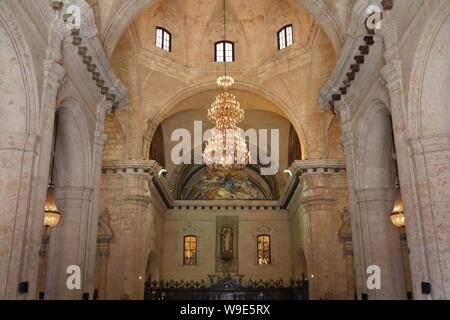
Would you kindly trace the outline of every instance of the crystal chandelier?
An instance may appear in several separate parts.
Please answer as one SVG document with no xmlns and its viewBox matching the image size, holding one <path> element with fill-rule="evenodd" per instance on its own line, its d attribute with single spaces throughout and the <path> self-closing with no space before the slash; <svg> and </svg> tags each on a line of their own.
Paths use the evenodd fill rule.
<svg viewBox="0 0 450 320">
<path fill-rule="evenodd" d="M 56 115 L 53 143 L 51 164 L 50 177 L 50 181 L 48 186 L 47 195 L 44 211 L 44 225 L 47 227 L 54 227 L 58 224 L 60 220 L 61 214 L 57 207 L 56 202 L 54 189 L 53 176 L 54 166 L 54 162 L 56 143 L 56 137 L 58 125 L 58 118 Z"/>
<path fill-rule="evenodd" d="M 227 76 L 226 57 L 224 60 L 225 71 L 225 75 L 217 79 L 218 86 L 222 89 L 221 93 L 217 95 L 208 112 L 208 119 L 216 125 L 211 131 L 211 135 L 206 144 L 203 155 L 203 160 L 206 165 L 216 167 L 244 166 L 249 163 L 250 156 L 242 129 L 237 126 L 244 118 L 244 112 L 236 98 L 228 89 L 234 84 L 234 80 L 231 76 Z M 224 0 L 224 39 L 226 39 L 226 17 L 225 15 L 226 9 Z"/>
<path fill-rule="evenodd" d="M 59 223 L 61 215 L 56 205 L 56 203 L 53 184 L 50 184 L 47 191 L 47 198 L 45 206 L 44 225 L 48 227 L 53 227 L 57 225 Z"/>
<path fill-rule="evenodd" d="M 390 216 L 391 221 L 394 226 L 398 228 L 403 228 L 405 225 L 405 217 L 404 212 L 403 203 L 401 195 L 401 192 L 399 188 L 396 188 L 396 195 L 394 207 Z"/>
</svg>

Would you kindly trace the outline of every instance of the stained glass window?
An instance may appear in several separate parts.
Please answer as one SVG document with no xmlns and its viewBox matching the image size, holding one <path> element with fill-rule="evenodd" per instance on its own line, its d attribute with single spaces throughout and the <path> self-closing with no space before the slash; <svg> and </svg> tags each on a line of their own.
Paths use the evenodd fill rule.
<svg viewBox="0 0 450 320">
<path fill-rule="evenodd" d="M 183 264 L 186 265 L 196 265 L 197 263 L 197 237 L 195 236 L 190 235 L 184 237 L 184 255 Z"/>
<path fill-rule="evenodd" d="M 257 238 L 257 261 L 258 265 L 270 265 L 271 263 L 271 249 L 270 236 L 268 235 L 258 235 Z"/>
</svg>

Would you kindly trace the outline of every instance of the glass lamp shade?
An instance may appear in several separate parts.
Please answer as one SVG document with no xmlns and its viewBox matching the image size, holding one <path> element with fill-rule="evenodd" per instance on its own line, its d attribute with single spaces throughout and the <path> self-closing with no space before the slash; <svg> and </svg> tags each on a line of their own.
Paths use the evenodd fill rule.
<svg viewBox="0 0 450 320">
<path fill-rule="evenodd" d="M 47 197 L 45 206 L 44 225 L 48 227 L 53 227 L 57 225 L 59 223 L 61 214 L 60 213 L 56 205 L 55 195 L 54 190 L 54 186 L 50 185 L 47 192 Z"/>
<path fill-rule="evenodd" d="M 392 212 L 390 216 L 391 221 L 394 226 L 398 228 L 401 228 L 405 226 L 405 218 L 404 214 L 403 201 L 402 201 L 400 189 L 396 189 L 396 197 L 394 207 Z"/>
</svg>

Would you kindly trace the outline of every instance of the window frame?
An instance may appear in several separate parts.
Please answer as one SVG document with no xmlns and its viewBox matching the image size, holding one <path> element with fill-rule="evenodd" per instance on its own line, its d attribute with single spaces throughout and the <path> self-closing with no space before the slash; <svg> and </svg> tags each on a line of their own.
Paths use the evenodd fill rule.
<svg viewBox="0 0 450 320">
<path fill-rule="evenodd" d="M 191 234 L 187 235 L 186 234 L 183 238 L 183 266 L 196 266 L 198 263 L 198 236 Z M 186 243 L 187 238 L 194 238 L 195 240 L 195 253 L 194 258 L 188 258 L 186 255 L 187 250 L 191 251 L 192 253 L 193 249 L 192 248 L 186 249 L 186 247 L 187 241 Z M 187 263 L 187 259 L 193 259 L 194 261 L 194 263 Z"/>
<path fill-rule="evenodd" d="M 156 27 L 155 36 L 155 43 L 156 47 L 163 50 L 164 51 L 168 52 L 172 52 L 172 34 L 166 29 L 162 27 L 158 26 Z M 162 32 L 162 47 L 159 47 L 158 44 L 158 31 L 161 30 Z M 169 46 L 168 50 L 166 50 L 164 45 L 166 33 L 168 35 L 169 39 L 168 38 Z"/>
<path fill-rule="evenodd" d="M 269 234 L 258 234 L 256 238 L 257 242 L 256 241 L 257 248 L 256 252 L 257 254 L 256 261 L 258 266 L 265 266 L 272 265 L 272 261 L 271 242 L 271 235 Z M 259 246 L 259 239 L 262 237 L 267 237 L 269 246 L 268 250 L 261 249 L 260 251 Z M 261 250 L 262 252 L 267 251 L 268 251 L 268 263 L 266 264 L 260 264 L 260 254 Z"/>
<path fill-rule="evenodd" d="M 278 49 L 279 51 L 285 49 L 294 44 L 294 32 L 293 25 L 291 24 L 290 24 L 283 26 L 277 33 L 277 37 Z M 288 45 L 288 37 L 287 32 L 288 28 L 291 28 L 292 36 L 292 43 Z M 281 47 L 281 43 L 280 38 L 281 34 L 284 30 L 284 37 L 285 45 L 282 49 Z"/>
<path fill-rule="evenodd" d="M 235 62 L 235 43 L 232 41 L 224 40 L 219 41 L 215 42 L 214 47 L 214 61 L 217 62 L 221 63 L 228 62 L 226 63 Z M 232 60 L 230 61 L 226 61 L 227 56 L 226 55 L 226 44 L 231 44 L 232 52 Z M 217 53 L 218 53 L 217 45 L 220 45 L 218 44 L 223 44 L 223 61 L 218 61 L 218 57 Z"/>
</svg>

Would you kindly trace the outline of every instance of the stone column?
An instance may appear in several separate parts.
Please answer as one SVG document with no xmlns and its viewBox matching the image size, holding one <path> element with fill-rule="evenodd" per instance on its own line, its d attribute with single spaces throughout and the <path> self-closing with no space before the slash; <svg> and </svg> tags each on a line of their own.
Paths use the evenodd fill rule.
<svg viewBox="0 0 450 320">
<path fill-rule="evenodd" d="M 89 293 L 89 299 L 93 298 L 95 288 L 94 281 L 95 260 L 96 256 L 97 237 L 99 214 L 100 189 L 103 153 L 107 140 L 107 136 L 104 132 L 105 126 L 105 120 L 106 114 L 112 110 L 112 102 L 108 101 L 105 99 L 100 102 L 97 105 L 96 128 L 94 132 L 93 168 L 92 176 L 93 196 L 90 211 L 87 235 L 87 240 L 88 244 L 87 249 L 89 250 L 86 254 L 86 267 L 84 277 L 84 293 Z"/>
<path fill-rule="evenodd" d="M 450 180 L 450 135 L 440 135 L 442 136 L 424 137 L 409 140 L 410 149 L 412 154 L 413 172 L 415 184 L 415 188 L 418 196 L 419 205 L 416 209 L 420 215 L 421 226 L 423 231 L 427 260 L 428 280 L 431 284 L 431 297 L 434 299 L 450 299 L 450 188 L 448 184 Z M 411 234 L 410 236 L 409 223 L 406 225 L 409 245 Z M 404 214 L 408 220 L 408 212 Z"/>
<path fill-rule="evenodd" d="M 404 271 L 405 277 L 405 286 L 407 294 L 411 294 L 411 296 L 413 292 L 412 283 L 411 270 L 410 266 L 409 251 L 410 251 L 408 246 L 406 232 L 404 228 L 403 227 L 400 231 L 401 237 L 401 245 L 403 264 Z M 411 298 L 408 299 L 412 299 L 412 296 Z"/>
<path fill-rule="evenodd" d="M 450 250 L 448 228 L 450 228 L 450 220 L 448 216 L 450 209 L 450 190 L 446 184 L 450 177 L 450 137 L 445 135 L 427 138 L 419 138 L 410 136 L 402 74 L 402 61 L 399 57 L 397 46 L 393 46 L 385 52 L 386 65 L 381 69 L 381 74 L 386 82 L 386 87 L 389 92 L 400 183 L 404 205 L 409 252 L 414 299 L 450 299 Z M 430 282 L 432 287 L 432 292 L 431 296 L 422 293 L 421 286 L 422 282 Z"/>
<path fill-rule="evenodd" d="M 47 227 L 42 238 L 42 243 L 41 248 L 39 251 L 39 269 L 38 273 L 37 290 L 36 292 L 38 296 L 42 293 L 45 293 L 46 270 L 46 269 L 49 238 L 49 231 Z"/>
<path fill-rule="evenodd" d="M 355 274 L 355 281 L 357 296 L 361 300 L 362 294 L 366 292 L 366 271 L 364 262 L 362 238 L 360 224 L 360 216 L 355 187 L 355 170 L 354 141 L 354 137 L 351 122 L 351 106 L 353 99 L 349 94 L 347 97 L 351 102 L 344 101 L 337 103 L 337 109 L 340 115 L 341 119 L 342 134 L 341 141 L 345 155 L 347 183 L 348 190 L 349 204 L 351 218 L 351 222 L 353 253 L 353 259 Z"/>
<path fill-rule="evenodd" d="M 26 134 L 0 133 L 0 191 L 0 200 L 3 205 L 0 210 L 0 299 L 18 299 L 18 284 L 22 280 L 20 272 L 23 267 L 23 247 L 26 243 L 26 238 L 30 235 L 26 233 L 27 222 L 30 218 L 29 203 L 32 191 L 32 186 L 35 156 L 38 141 L 36 136 L 31 136 Z"/>
<path fill-rule="evenodd" d="M 311 299 L 348 299 L 348 284 L 346 263 L 344 255 L 344 247 L 339 235 L 339 231 L 343 224 L 345 218 L 340 214 L 347 205 L 345 174 L 345 164 L 338 161 L 326 160 L 307 160 L 303 161 L 296 161 L 290 170 L 301 175 L 302 193 L 300 201 L 305 217 L 301 218 L 306 239 L 304 241 L 309 280 Z"/>
<path fill-rule="evenodd" d="M 99 239 L 97 249 L 96 269 L 98 273 L 97 276 L 97 284 L 96 288 L 98 291 L 98 300 L 106 300 L 107 283 L 108 261 L 109 254 L 110 256 L 109 249 L 109 239 L 102 241 L 106 239 Z"/>
<path fill-rule="evenodd" d="M 51 230 L 47 266 L 46 289 L 46 299 L 65 299 L 80 300 L 84 292 L 83 281 L 84 275 L 87 271 L 86 264 L 87 257 L 86 256 L 89 251 L 89 244 L 87 240 L 87 233 L 86 226 L 89 218 L 92 196 L 92 189 L 84 187 L 59 187 L 56 191 L 56 200 L 59 208 L 63 216 L 58 226 Z M 67 287 L 67 280 L 70 275 L 66 273 L 69 266 L 78 266 L 81 271 L 81 288 L 72 290 Z"/>
<path fill-rule="evenodd" d="M 364 251 L 365 268 L 374 265 L 380 267 L 381 273 L 381 289 L 370 289 L 366 288 L 369 299 L 393 299 L 398 300 L 406 298 L 406 293 L 399 231 L 393 226 L 389 218 L 395 199 L 395 189 L 380 189 L 369 189 L 357 190 L 358 203 L 361 220 L 360 225 L 363 237 L 362 239 Z"/>
<path fill-rule="evenodd" d="M 348 300 L 354 300 L 356 292 L 355 281 L 355 272 L 353 260 L 353 247 L 352 240 L 351 225 L 349 220 L 344 225 L 339 234 L 341 239 L 344 241 L 344 252 L 346 264 L 347 281 L 347 287 L 349 288 L 348 293 Z"/>
<path fill-rule="evenodd" d="M 0 240 L 2 244 L 0 252 L 0 299 L 35 299 L 39 266 L 39 250 L 41 246 L 43 225 L 43 217 L 48 181 L 57 93 L 63 81 L 65 74 L 64 68 L 60 65 L 62 36 L 58 33 L 51 30 L 52 40 L 49 44 L 44 62 L 44 75 L 41 99 L 41 112 L 39 120 L 39 129 L 37 134 L 21 133 L 0 133 L 0 158 L 5 165 L 0 165 L 0 199 L 3 204 L 0 214 Z M 28 292 L 19 295 L 18 286 L 20 282 L 28 283 Z"/>
<path fill-rule="evenodd" d="M 148 185 L 153 175 L 157 175 L 159 168 L 155 161 L 129 161 L 125 162 L 105 163 L 103 167 L 102 192 L 103 210 L 108 209 L 110 216 L 110 226 L 115 236 L 115 241 L 110 244 L 110 255 L 108 259 L 107 282 L 108 290 L 106 294 L 106 299 L 143 299 L 145 284 L 146 266 L 151 244 L 146 241 L 147 235 L 152 229 L 151 223 L 150 196 Z"/>
</svg>

